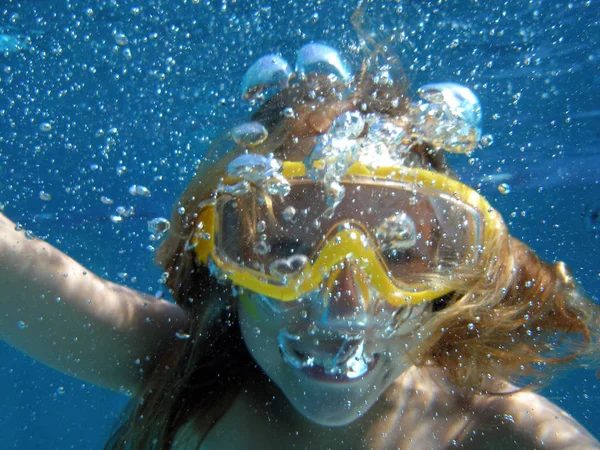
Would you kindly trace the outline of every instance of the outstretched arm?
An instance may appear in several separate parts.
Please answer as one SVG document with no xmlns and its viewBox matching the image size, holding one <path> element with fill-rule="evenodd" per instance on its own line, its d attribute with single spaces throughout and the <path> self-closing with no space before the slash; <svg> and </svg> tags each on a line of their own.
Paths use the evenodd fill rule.
<svg viewBox="0 0 600 450">
<path fill-rule="evenodd" d="M 128 391 L 134 394 L 140 390 L 144 371 L 151 370 L 158 356 L 176 342 L 176 333 L 187 328 L 187 314 L 176 305 L 101 279 L 61 252 L 44 241 L 26 239 L 23 233 L 16 231 L 13 223 L 0 213 L 0 337 L 10 344 L 51 367 L 81 379 L 113 390 Z"/>
</svg>

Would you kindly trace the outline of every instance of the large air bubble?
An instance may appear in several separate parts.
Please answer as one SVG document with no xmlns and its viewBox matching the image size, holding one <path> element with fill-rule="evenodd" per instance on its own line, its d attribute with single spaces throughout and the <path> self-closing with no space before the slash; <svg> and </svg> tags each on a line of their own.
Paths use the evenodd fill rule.
<svg viewBox="0 0 600 450">
<path fill-rule="evenodd" d="M 258 60 L 248 69 L 243 78 L 241 87 L 242 99 L 249 100 L 261 95 L 266 88 L 277 87 L 282 88 L 287 86 L 291 75 L 292 71 L 287 61 L 275 54 L 269 54 L 262 57 Z"/>
<path fill-rule="evenodd" d="M 333 48 L 327 45 L 318 43 L 313 43 L 303 46 L 298 53 L 295 69 L 299 77 L 303 77 L 308 73 L 317 73 L 327 75 L 332 75 L 344 81 L 348 81 L 351 77 L 351 73 L 345 62 L 342 59 L 339 53 Z"/>
<path fill-rule="evenodd" d="M 477 96 L 467 87 L 454 83 L 436 83 L 423 86 L 418 91 L 422 101 L 412 104 L 410 113 L 412 117 L 414 137 L 430 144 L 435 148 L 454 153 L 469 153 L 477 147 L 481 138 L 481 107 Z"/>
</svg>

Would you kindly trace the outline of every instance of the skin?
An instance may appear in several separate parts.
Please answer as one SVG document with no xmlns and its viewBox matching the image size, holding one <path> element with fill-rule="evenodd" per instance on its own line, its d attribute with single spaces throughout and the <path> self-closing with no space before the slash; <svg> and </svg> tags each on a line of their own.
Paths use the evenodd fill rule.
<svg viewBox="0 0 600 450">
<path fill-rule="evenodd" d="M 14 223 L 0 213 L 0 312 L 0 337 L 8 343 L 47 365 L 65 373 L 112 390 L 134 394 L 139 392 L 143 371 L 152 369 L 156 354 L 167 350 L 175 340 L 175 332 L 186 328 L 188 319 L 184 311 L 172 303 L 154 298 L 99 278 L 78 263 L 44 241 L 26 239 L 23 232 L 16 231 Z"/>
<path fill-rule="evenodd" d="M 252 308 L 242 307 L 240 313 L 240 325 L 247 348 L 266 374 L 281 390 L 299 412 L 309 420 L 324 426 L 345 426 L 370 409 L 384 391 L 411 365 L 406 357 L 406 349 L 419 343 L 414 333 L 422 316 L 402 327 L 402 331 L 389 338 L 380 337 L 378 324 L 368 326 L 364 333 L 364 353 L 369 356 L 376 354 L 371 367 L 364 375 L 335 381 L 331 377 L 323 380 L 320 371 L 302 370 L 289 363 L 280 352 L 281 330 L 311 330 L 314 334 L 304 331 L 299 341 L 290 342 L 292 347 L 321 359 L 333 359 L 345 341 L 340 336 L 354 334 L 356 327 L 352 327 L 356 313 L 360 308 L 357 295 L 353 295 L 352 270 L 347 266 L 336 276 L 334 292 L 320 292 L 319 298 L 329 298 L 327 311 L 329 322 L 323 318 L 324 307 L 313 299 L 295 307 L 284 304 L 283 308 L 275 312 L 259 299 L 242 302 Z M 423 312 L 420 316 L 428 315 Z"/>
<path fill-rule="evenodd" d="M 266 380 L 262 380 L 243 392 L 232 407 L 210 432 L 203 442 L 202 449 L 234 448 L 239 449 L 270 448 L 274 441 L 282 448 L 324 448 L 333 449 L 364 448 L 380 450 L 397 448 L 413 450 L 457 448 L 468 449 L 598 449 L 600 443 L 563 411 L 543 397 L 531 392 L 522 392 L 500 397 L 472 396 L 450 384 L 440 369 L 411 367 L 392 384 L 368 412 L 347 426 L 331 428 L 309 421 L 292 407 L 280 390 Z M 505 390 L 515 390 L 510 386 L 504 386 Z"/>
<path fill-rule="evenodd" d="M 600 444 L 580 425 L 558 407 L 539 395 L 525 391 L 503 396 L 472 395 L 450 384 L 442 369 L 399 364 L 390 368 L 394 375 L 387 389 L 378 388 L 376 399 L 367 399 L 372 406 L 364 411 L 351 411 L 357 418 L 344 426 L 332 427 L 319 423 L 325 410 L 315 412 L 310 420 L 296 410 L 299 405 L 287 397 L 287 383 L 295 376 L 292 370 L 279 379 L 266 368 L 267 376 L 251 380 L 224 416 L 210 431 L 202 443 L 201 449 L 248 448 L 271 448 L 275 441 L 280 448 L 358 448 L 391 449 L 455 448 L 454 439 L 460 448 L 508 448 L 585 449 L 600 448 Z M 0 214 L 0 332 L 3 339 L 20 350 L 56 369 L 113 390 L 139 393 L 142 388 L 141 370 L 151 370 L 157 355 L 169 349 L 176 339 L 176 331 L 185 329 L 188 319 L 185 312 L 175 305 L 142 294 L 99 278 L 70 258 L 43 241 L 26 239 L 10 220 Z M 255 325 L 252 316 L 242 314 L 241 323 L 248 347 L 253 350 L 250 337 Z M 267 351 L 265 357 L 277 361 L 278 351 Z M 495 386 L 500 390 L 514 391 L 512 386 Z M 310 379 L 303 382 L 309 390 L 315 384 Z M 175 447 L 182 448 L 190 442 L 179 441 Z M 25 329 L 17 325 L 20 320 L 29 325 Z"/>
</svg>

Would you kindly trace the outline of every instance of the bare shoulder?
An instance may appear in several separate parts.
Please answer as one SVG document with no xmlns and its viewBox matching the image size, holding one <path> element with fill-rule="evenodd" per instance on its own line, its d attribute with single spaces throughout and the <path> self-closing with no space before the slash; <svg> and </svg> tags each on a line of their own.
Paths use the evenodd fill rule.
<svg viewBox="0 0 600 450">
<path fill-rule="evenodd" d="M 371 429 L 365 443 L 368 448 L 437 449 L 455 448 L 472 449 L 567 449 L 600 449 L 600 443 L 567 413 L 544 397 L 529 391 L 521 391 L 505 395 L 474 395 L 468 390 L 453 385 L 443 370 L 429 367 L 420 368 L 413 367 L 396 381 L 373 412 Z M 514 392 L 516 388 L 506 385 L 506 392 Z"/>
<path fill-rule="evenodd" d="M 491 441 L 504 444 L 501 448 L 515 448 L 515 443 L 521 448 L 570 449 L 600 449 L 600 442 L 591 435 L 587 430 L 565 411 L 546 398 L 529 390 L 522 390 L 514 392 L 515 387 L 507 385 L 505 389 L 515 393 L 503 395 L 479 395 L 472 398 L 472 408 L 474 413 L 481 418 L 481 422 L 477 428 L 486 441 Z"/>
</svg>

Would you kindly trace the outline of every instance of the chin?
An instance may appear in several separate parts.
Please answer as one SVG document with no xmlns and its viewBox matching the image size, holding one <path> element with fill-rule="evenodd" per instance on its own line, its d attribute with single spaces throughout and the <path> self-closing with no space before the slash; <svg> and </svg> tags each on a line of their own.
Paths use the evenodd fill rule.
<svg viewBox="0 0 600 450">
<path fill-rule="evenodd" d="M 375 404 L 382 393 L 381 384 L 367 379 L 356 380 L 352 382 L 325 382 L 308 377 L 293 368 L 288 375 L 274 380 L 295 410 L 311 422 L 328 427 L 339 427 L 348 425 L 361 417 Z"/>
<path fill-rule="evenodd" d="M 348 407 L 344 405 L 335 405 L 326 401 L 319 405 L 312 404 L 308 405 L 306 399 L 302 398 L 295 401 L 290 399 L 290 401 L 296 410 L 307 419 L 316 424 L 328 427 L 342 427 L 348 425 L 358 419 L 369 410 L 372 404 L 367 405 L 363 404 L 362 408 L 352 407 Z"/>
</svg>

